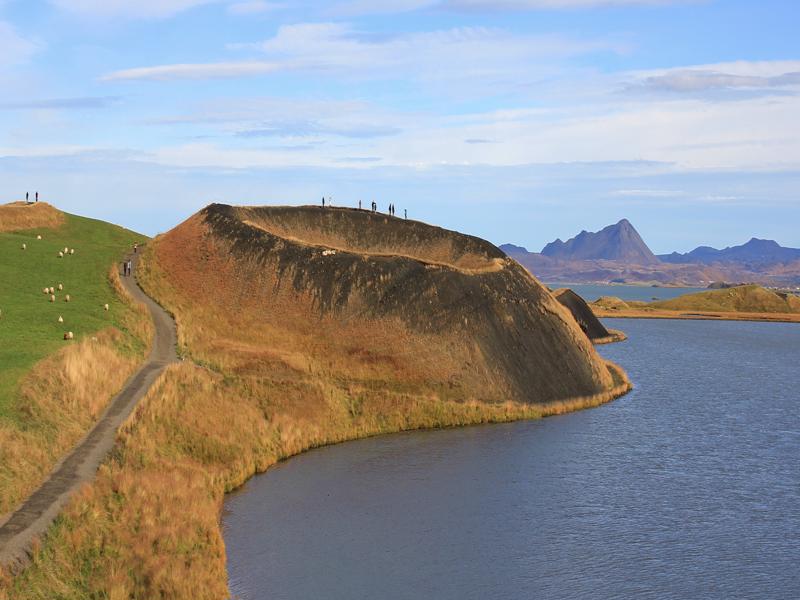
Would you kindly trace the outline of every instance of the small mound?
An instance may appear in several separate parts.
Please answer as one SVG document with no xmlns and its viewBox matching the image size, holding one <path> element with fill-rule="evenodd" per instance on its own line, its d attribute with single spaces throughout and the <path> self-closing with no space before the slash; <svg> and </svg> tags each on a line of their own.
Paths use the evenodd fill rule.
<svg viewBox="0 0 800 600">
<path fill-rule="evenodd" d="M 731 288 L 689 294 L 668 300 L 650 303 L 648 306 L 659 309 L 681 311 L 747 312 L 752 313 L 800 313 L 800 299 L 786 294 L 780 294 L 756 285 L 745 285 Z"/>
<path fill-rule="evenodd" d="M 557 300 L 570 311 L 581 329 L 593 342 L 611 337 L 611 333 L 606 328 L 594 314 L 591 309 L 583 298 L 572 290 L 568 288 L 564 288 L 554 291 L 553 293 Z"/>
<path fill-rule="evenodd" d="M 64 223 L 65 218 L 63 213 L 49 204 L 42 202 L 30 204 L 23 202 L 15 202 L 10 204 L 0 205 L 0 232 L 18 231 L 43 228 L 56 229 Z"/>
<path fill-rule="evenodd" d="M 157 240 L 151 282 L 161 300 L 177 314 L 184 342 L 199 359 L 214 364 L 221 361 L 240 374 L 263 370 L 290 370 L 292 386 L 324 387 L 324 398 L 339 397 L 354 405 L 392 396 L 424 404 L 434 397 L 497 403 L 511 400 L 533 404 L 604 395 L 615 386 L 607 366 L 565 308 L 534 278 L 489 242 L 438 227 L 358 210 L 309 207 L 234 207 L 214 203 Z"/>
<path fill-rule="evenodd" d="M 602 296 L 592 303 L 593 306 L 607 310 L 625 310 L 630 308 L 629 304 L 617 297 L 609 296 Z"/>
</svg>

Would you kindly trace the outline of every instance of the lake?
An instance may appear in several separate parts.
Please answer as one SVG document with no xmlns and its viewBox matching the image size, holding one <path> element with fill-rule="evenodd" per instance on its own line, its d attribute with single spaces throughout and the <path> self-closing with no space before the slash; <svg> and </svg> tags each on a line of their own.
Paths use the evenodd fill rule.
<svg viewBox="0 0 800 600">
<path fill-rule="evenodd" d="M 255 478 L 227 499 L 223 519 L 231 590 L 235 599 L 520 599 L 711 598 L 796 599 L 800 594 L 800 325 L 734 322 L 608 319 L 605 324 L 628 333 L 629 341 L 602 347 L 601 353 L 626 368 L 636 387 L 632 393 L 601 408 L 536 421 L 384 436 L 315 450 L 289 460 Z"/>
<path fill-rule="evenodd" d="M 595 301 L 602 296 L 616 296 L 623 300 L 646 301 L 671 299 L 686 294 L 708 291 L 708 288 L 678 287 L 658 287 L 627 285 L 588 284 L 546 283 L 548 287 L 553 290 L 566 287 L 571 289 L 589 302 Z"/>
</svg>

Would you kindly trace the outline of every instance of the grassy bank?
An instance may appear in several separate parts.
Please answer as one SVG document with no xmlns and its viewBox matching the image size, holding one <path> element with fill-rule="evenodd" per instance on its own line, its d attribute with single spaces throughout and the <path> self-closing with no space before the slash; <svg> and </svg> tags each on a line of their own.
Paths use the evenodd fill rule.
<svg viewBox="0 0 800 600">
<path fill-rule="evenodd" d="M 598 317 L 641 318 L 694 319 L 756 321 L 789 322 L 800 322 L 800 297 L 775 292 L 756 285 L 745 285 L 725 289 L 713 290 L 680 296 L 669 300 L 650 302 L 630 301 L 626 302 L 616 297 L 603 297 L 589 305 Z"/>
<path fill-rule="evenodd" d="M 422 347 L 404 361 L 391 360 L 379 347 L 397 332 L 387 331 L 387 340 L 368 339 L 355 322 L 349 326 L 347 344 L 336 352 L 320 350 L 321 341 L 343 331 L 342 326 L 327 332 L 325 322 L 314 323 L 313 333 L 291 333 L 239 311 L 226 310 L 175 291 L 150 249 L 140 271 L 147 290 L 176 314 L 182 352 L 203 365 L 188 361 L 170 368 L 142 401 L 121 432 L 114 453 L 102 467 L 95 482 L 72 499 L 41 547 L 36 549 L 31 566 L 15 578 L 6 575 L 0 587 L 0 599 L 98 598 L 185 599 L 228 597 L 224 547 L 219 520 L 225 493 L 279 461 L 313 447 L 374 435 L 412 429 L 446 427 L 538 418 L 596 406 L 625 393 L 630 388 L 624 373 L 612 365 L 607 366 L 615 387 L 594 396 L 544 404 L 478 401 L 438 383 Z"/>
<path fill-rule="evenodd" d="M 195 599 L 228 597 L 224 547 L 218 521 L 225 493 L 242 484 L 247 478 L 280 460 L 316 446 L 401 430 L 465 425 L 541 417 L 599 405 L 627 391 L 628 385 L 621 372 L 614 370 L 617 387 L 604 395 L 544 405 L 467 403 L 417 398 L 401 392 L 386 391 L 366 396 L 357 409 L 333 398 L 310 412 L 299 410 L 300 390 L 292 390 L 278 372 L 262 373 L 260 377 L 236 378 L 187 363 L 172 367 L 137 409 L 122 432 L 114 455 L 101 469 L 96 482 L 71 501 L 44 544 L 35 552 L 32 566 L 15 579 L 7 576 L 0 588 L 0 599 L 88 598 Z"/>
<path fill-rule="evenodd" d="M 46 477 L 56 462 L 85 432 L 142 359 L 150 338 L 148 316 L 123 294 L 115 266 L 133 242 L 143 237 L 111 224 L 62 213 L 40 203 L 35 214 L 14 206 L 8 219 L 8 207 L 0 207 L 0 253 L 4 258 L 0 263 L 0 404 L 0 516 L 11 510 Z M 19 224 L 40 226 L 24 231 L 6 230 Z M 45 286 L 55 288 L 55 302 L 42 292 Z M 64 331 L 74 331 L 75 341 L 63 341 Z M 74 253 L 58 257 L 65 247 L 76 249 Z"/>
</svg>

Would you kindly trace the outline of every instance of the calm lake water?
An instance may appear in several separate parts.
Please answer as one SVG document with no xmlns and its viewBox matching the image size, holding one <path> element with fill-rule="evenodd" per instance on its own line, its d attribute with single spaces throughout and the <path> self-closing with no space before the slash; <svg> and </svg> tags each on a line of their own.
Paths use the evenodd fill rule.
<svg viewBox="0 0 800 600">
<path fill-rule="evenodd" d="M 686 294 L 707 291 L 707 288 L 679 287 L 675 288 L 641 286 L 623 285 L 583 284 L 550 283 L 545 284 L 552 289 L 566 287 L 570 288 L 589 302 L 597 300 L 600 296 L 615 296 L 625 300 L 647 301 L 658 300 L 665 300 Z"/>
<path fill-rule="evenodd" d="M 223 520 L 232 597 L 246 599 L 516 599 L 697 598 L 800 599 L 800 326 L 791 324 L 649 320 L 608 320 L 608 325 L 628 332 L 629 341 L 604 347 L 601 353 L 626 367 L 637 388 L 630 395 L 597 409 L 539 421 L 387 436 L 316 450 L 292 459 L 254 479 L 228 499 Z"/>
</svg>

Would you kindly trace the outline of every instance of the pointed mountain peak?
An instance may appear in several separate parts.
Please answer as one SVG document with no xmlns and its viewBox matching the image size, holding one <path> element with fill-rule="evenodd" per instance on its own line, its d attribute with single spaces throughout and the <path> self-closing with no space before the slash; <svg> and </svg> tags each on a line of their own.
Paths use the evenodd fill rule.
<svg viewBox="0 0 800 600">
<path fill-rule="evenodd" d="M 566 242 L 557 241 L 547 245 L 542 251 L 543 255 L 566 260 L 611 260 L 633 264 L 645 265 L 659 262 L 627 219 L 622 219 L 618 223 L 610 225 L 595 233 L 584 231 Z"/>
</svg>

